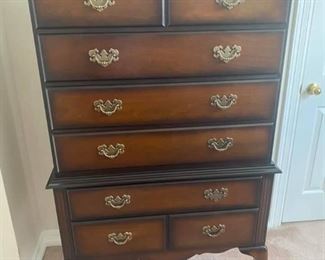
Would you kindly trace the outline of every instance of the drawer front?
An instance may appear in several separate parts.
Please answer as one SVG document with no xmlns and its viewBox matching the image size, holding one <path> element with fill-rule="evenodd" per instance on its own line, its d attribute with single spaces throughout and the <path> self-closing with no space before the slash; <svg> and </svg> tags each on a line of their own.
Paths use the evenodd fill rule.
<svg viewBox="0 0 325 260">
<path fill-rule="evenodd" d="M 152 78 L 189 77 L 267 73 L 278 73 L 280 68 L 282 48 L 284 35 L 282 31 L 273 31 L 263 32 L 229 32 L 187 33 L 153 33 L 93 35 L 46 35 L 40 36 L 45 68 L 46 81 L 94 80 Z"/>
<path fill-rule="evenodd" d="M 226 208 L 241 208 L 258 207 L 258 201 L 257 201 L 261 178 L 255 178 L 224 180 L 219 181 L 166 184 L 113 187 L 88 189 L 72 190 L 68 192 L 72 220 L 83 220 L 87 219 L 133 215 L 177 213 L 202 210 Z"/>
<path fill-rule="evenodd" d="M 128 167 L 168 165 L 198 163 L 253 162 L 266 163 L 269 159 L 269 153 L 271 146 L 271 141 L 272 127 L 264 126 L 259 127 L 246 127 L 214 129 L 176 130 L 129 132 L 115 134 L 103 133 L 71 135 L 55 135 L 54 138 L 58 164 L 57 169 L 62 172 Z"/>
<path fill-rule="evenodd" d="M 132 219 L 126 220 L 114 221 L 92 222 L 91 224 L 79 223 L 72 224 L 73 234 L 75 245 L 75 249 L 77 256 L 84 257 L 90 257 L 111 255 L 118 254 L 124 254 L 136 252 L 140 252 L 162 250 L 165 248 L 165 219 L 162 217 L 156 217 L 154 218 Z"/>
<path fill-rule="evenodd" d="M 258 23 L 262 24 L 269 23 L 285 23 L 287 20 L 289 5 L 290 0 L 251 0 L 247 1 L 241 0 L 236 1 L 230 0 L 175 0 L 170 1 L 171 23 L 173 25 L 217 24 L 253 23 L 254 24 Z"/>
<path fill-rule="evenodd" d="M 147 0 L 143 1 L 135 0 L 104 0 L 100 1 L 94 0 L 54 0 L 33 0 L 36 12 L 37 26 L 40 28 L 48 28 L 52 27 L 56 28 L 61 27 L 99 27 L 104 26 L 108 27 L 125 26 L 158 26 L 162 25 L 162 2 L 159 0 Z M 97 5 L 96 2 L 102 2 Z"/>
<path fill-rule="evenodd" d="M 48 90 L 50 109 L 52 115 L 53 129 L 87 127 L 118 126 L 176 124 L 203 123 L 208 122 L 218 123 L 248 121 L 273 121 L 275 102 L 278 86 L 278 82 L 250 82 L 246 83 L 221 84 L 173 85 L 137 88 L 125 88 L 105 89 L 101 88 L 81 89 L 52 89 Z"/>
<path fill-rule="evenodd" d="M 171 232 L 170 243 L 172 248 L 179 249 L 183 249 L 211 247 L 217 248 L 221 247 L 223 248 L 245 246 L 249 246 L 254 243 L 257 214 L 258 210 L 246 210 L 248 211 L 206 213 L 204 214 L 182 215 L 170 216 L 170 228 Z"/>
</svg>

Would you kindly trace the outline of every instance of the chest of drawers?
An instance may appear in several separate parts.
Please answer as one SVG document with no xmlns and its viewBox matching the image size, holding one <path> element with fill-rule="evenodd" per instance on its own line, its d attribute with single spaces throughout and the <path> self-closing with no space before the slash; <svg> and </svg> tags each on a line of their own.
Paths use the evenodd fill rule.
<svg viewBox="0 0 325 260">
<path fill-rule="evenodd" d="M 265 237 L 274 174 L 281 172 L 271 161 L 289 9 L 290 0 L 58 0 L 30 0 L 30 5 L 54 166 L 48 185 L 54 193 L 65 259 L 70 260 L 167 260 L 184 260 L 195 254 L 207 252 L 221 252 L 235 247 L 259 260 L 267 260 Z"/>
</svg>

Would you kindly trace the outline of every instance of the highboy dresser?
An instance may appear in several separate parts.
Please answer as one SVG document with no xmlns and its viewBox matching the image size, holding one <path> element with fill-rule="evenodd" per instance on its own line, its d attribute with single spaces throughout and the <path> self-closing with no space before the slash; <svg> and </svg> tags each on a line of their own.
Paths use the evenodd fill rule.
<svg viewBox="0 0 325 260">
<path fill-rule="evenodd" d="M 207 252 L 221 252 L 235 247 L 258 260 L 267 260 L 267 250 L 265 246 L 266 229 L 274 174 L 280 172 L 271 160 L 289 11 L 290 0 L 30 0 L 30 5 L 54 164 L 48 187 L 53 188 L 65 260 L 185 260 L 196 254 Z"/>
</svg>

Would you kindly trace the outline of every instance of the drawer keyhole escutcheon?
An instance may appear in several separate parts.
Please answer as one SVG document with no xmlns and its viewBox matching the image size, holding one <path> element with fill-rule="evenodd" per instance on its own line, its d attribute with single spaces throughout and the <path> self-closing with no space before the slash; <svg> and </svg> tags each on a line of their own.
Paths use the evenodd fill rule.
<svg viewBox="0 0 325 260">
<path fill-rule="evenodd" d="M 246 0 L 216 0 L 217 3 L 225 8 L 228 8 L 226 9 L 230 10 L 237 6 L 245 1 Z"/>
<path fill-rule="evenodd" d="M 116 146 L 110 145 L 108 146 L 105 144 L 100 145 L 97 147 L 98 153 L 101 156 L 103 156 L 109 159 L 114 159 L 125 152 L 125 145 L 117 143 L 119 144 L 114 145 Z"/>
<path fill-rule="evenodd" d="M 120 246 L 124 245 L 128 242 L 132 240 L 133 236 L 134 235 L 130 232 L 123 232 L 125 233 L 121 233 L 115 234 L 117 233 L 112 233 L 108 235 L 108 241 L 115 244 L 116 245 Z"/>
<path fill-rule="evenodd" d="M 91 7 L 99 12 L 101 12 L 108 8 L 109 7 L 114 6 L 116 2 L 114 1 L 116 0 L 85 0 L 84 3 L 85 6 L 87 6 Z"/>
<path fill-rule="evenodd" d="M 95 111 L 102 113 L 108 116 L 110 116 L 117 112 L 117 111 L 121 111 L 123 107 L 122 108 L 123 103 L 121 100 L 115 99 L 113 101 L 107 100 L 105 102 L 101 99 L 97 100 L 96 99 L 93 103 Z"/>
<path fill-rule="evenodd" d="M 203 227 L 202 230 L 203 235 L 205 235 L 212 238 L 216 238 L 220 236 L 221 234 L 225 233 L 226 229 L 226 226 L 222 224 L 219 224 L 217 227 L 216 225 L 210 226 L 208 225 Z"/>
<path fill-rule="evenodd" d="M 105 197 L 105 201 L 106 205 L 111 207 L 115 209 L 120 209 L 127 205 L 131 203 L 131 197 L 132 196 L 125 194 L 121 196 L 123 197 L 117 196 L 114 198 L 113 196 L 109 196 Z"/>
<path fill-rule="evenodd" d="M 235 44 L 231 47 L 229 46 L 223 47 L 222 45 L 216 46 L 213 48 L 214 58 L 215 58 L 225 63 L 228 63 L 233 60 L 241 56 L 242 47 Z"/>
<path fill-rule="evenodd" d="M 211 97 L 211 106 L 213 106 L 218 108 L 221 110 L 226 110 L 230 108 L 237 103 L 238 97 L 238 96 L 234 94 L 230 94 L 228 95 L 222 95 L 224 96 L 216 95 Z"/>
<path fill-rule="evenodd" d="M 104 49 L 100 51 L 96 48 L 96 49 L 89 50 L 88 55 L 89 53 L 90 60 L 91 62 L 96 63 L 100 65 L 105 68 L 112 64 L 114 62 L 118 62 L 119 60 L 119 51 L 116 49 L 110 48 L 109 51 L 108 51 Z"/>
<path fill-rule="evenodd" d="M 223 186 L 220 190 L 218 189 L 212 190 L 214 189 L 208 189 L 204 191 L 204 197 L 206 200 L 210 200 L 216 202 L 221 201 L 219 200 L 225 199 L 228 195 L 229 191 L 228 188 L 223 188 Z"/>
<path fill-rule="evenodd" d="M 222 152 L 226 151 L 234 145 L 234 139 L 229 137 L 225 137 L 227 138 L 222 138 L 216 139 L 218 138 L 212 138 L 208 140 L 208 146 L 209 148 L 217 151 Z"/>
</svg>

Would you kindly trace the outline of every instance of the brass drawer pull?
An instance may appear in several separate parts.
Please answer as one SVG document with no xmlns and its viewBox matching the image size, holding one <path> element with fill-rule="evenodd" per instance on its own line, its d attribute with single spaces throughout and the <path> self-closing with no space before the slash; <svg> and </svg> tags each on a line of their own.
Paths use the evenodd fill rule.
<svg viewBox="0 0 325 260">
<path fill-rule="evenodd" d="M 223 62 L 226 63 L 228 63 L 233 60 L 241 56 L 242 47 L 237 45 L 233 45 L 232 47 L 228 46 L 224 47 L 220 45 L 219 46 L 215 46 L 213 50 L 214 56 L 214 58 L 218 59 Z"/>
<path fill-rule="evenodd" d="M 234 94 L 231 94 L 227 95 L 222 95 L 224 96 L 216 95 L 211 97 L 211 106 L 213 106 L 218 108 L 222 110 L 225 110 L 230 108 L 237 103 L 238 96 Z"/>
<path fill-rule="evenodd" d="M 106 100 L 105 102 L 101 99 L 97 100 L 95 100 L 93 104 L 94 106 L 95 111 L 101 112 L 102 113 L 108 116 L 110 116 L 117 112 L 118 111 L 122 110 L 123 106 L 122 108 L 123 103 L 121 100 L 115 99 L 111 102 L 110 100 Z"/>
<path fill-rule="evenodd" d="M 226 138 L 222 138 L 216 139 L 218 138 L 212 138 L 208 140 L 208 147 L 211 149 L 221 152 L 226 151 L 235 144 L 233 138 L 227 137 Z"/>
<path fill-rule="evenodd" d="M 212 227 L 208 225 L 203 227 L 202 230 L 203 235 L 205 235 L 212 238 L 216 238 L 226 231 L 226 226 L 222 224 L 217 225 L 219 226 L 213 225 Z"/>
<path fill-rule="evenodd" d="M 96 48 L 96 49 L 89 50 L 88 55 L 89 53 L 90 60 L 91 62 L 96 63 L 100 65 L 105 68 L 112 64 L 114 62 L 118 62 L 119 60 L 119 51 L 116 49 L 111 48 L 108 52 L 104 49 L 100 51 Z"/>
<path fill-rule="evenodd" d="M 115 0 L 85 0 L 84 3 L 85 6 L 87 6 L 91 7 L 99 12 L 101 12 L 105 10 L 107 8 L 115 5 Z"/>
<path fill-rule="evenodd" d="M 223 188 L 223 187 L 219 190 L 220 189 L 215 189 L 213 192 L 213 189 L 208 189 L 204 191 L 204 198 L 207 200 L 211 200 L 215 202 L 217 202 L 221 200 L 226 198 L 227 197 L 229 192 L 228 188 Z"/>
<path fill-rule="evenodd" d="M 111 145 L 107 146 L 106 144 L 102 144 L 97 147 L 98 153 L 100 156 L 104 156 L 109 159 L 113 159 L 117 157 L 125 152 L 125 145 L 121 144 L 116 144 L 116 146 Z"/>
<path fill-rule="evenodd" d="M 246 0 L 216 0 L 217 3 L 225 8 L 228 8 L 226 9 L 230 10 L 237 6 L 245 1 Z"/>
<path fill-rule="evenodd" d="M 117 196 L 114 198 L 113 196 L 109 196 L 105 197 L 105 202 L 107 206 L 110 206 L 115 209 L 120 209 L 127 205 L 131 203 L 131 196 L 129 195 L 124 194 L 122 197 L 118 196 Z"/>
<path fill-rule="evenodd" d="M 132 240 L 133 234 L 130 232 L 123 232 L 125 233 L 121 233 L 115 234 L 117 233 L 112 233 L 108 235 L 108 241 L 115 244 L 116 245 L 120 246 L 124 245 L 128 242 Z"/>
</svg>

